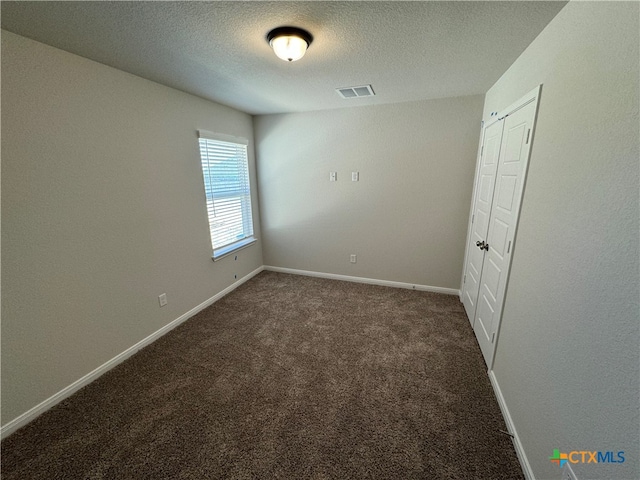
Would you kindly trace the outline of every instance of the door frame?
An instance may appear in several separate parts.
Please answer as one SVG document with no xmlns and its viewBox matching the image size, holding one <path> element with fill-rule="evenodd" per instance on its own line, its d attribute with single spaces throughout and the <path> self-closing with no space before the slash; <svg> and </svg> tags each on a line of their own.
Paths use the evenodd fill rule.
<svg viewBox="0 0 640 480">
<path fill-rule="evenodd" d="M 509 280 L 512 261 L 517 249 L 517 235 L 522 204 L 525 190 L 529 164 L 535 137 L 542 85 L 540 84 L 518 100 L 505 108 L 492 115 L 492 119 L 488 122 L 483 121 L 480 139 L 480 146 L 477 157 L 470 213 L 469 215 L 463 269 L 461 281 L 460 296 L 461 302 L 464 288 L 464 279 L 467 272 L 468 251 L 472 225 L 472 219 L 476 206 L 476 193 L 478 181 L 478 172 L 480 168 L 485 129 L 497 121 L 501 121 L 509 115 L 532 102 L 536 103 L 533 123 L 529 140 L 530 146 L 524 162 L 522 184 L 514 229 L 514 234 L 511 248 L 511 252 L 505 274 L 505 290 L 500 303 L 497 307 L 497 318 L 496 337 L 493 343 L 493 350 L 490 356 L 490 361 L 487 366 L 489 372 L 492 368 L 500 337 L 503 308 L 508 294 Z M 472 329 L 476 315 L 469 319 Z"/>
</svg>

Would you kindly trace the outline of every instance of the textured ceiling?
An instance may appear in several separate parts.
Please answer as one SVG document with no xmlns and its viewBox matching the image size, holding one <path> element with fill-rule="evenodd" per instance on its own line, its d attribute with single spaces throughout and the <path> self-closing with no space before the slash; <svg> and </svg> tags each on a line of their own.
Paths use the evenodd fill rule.
<svg viewBox="0 0 640 480">
<path fill-rule="evenodd" d="M 567 2 L 556 1 L 392 2 L 217 2 L 128 2 L 124 1 L 20 2 L 2 1 L 2 28 L 180 90 L 222 103 L 252 114 L 290 112 L 407 101 L 485 93 Z M 293 25 L 305 28 L 313 34 L 314 40 L 305 57 L 298 62 L 286 63 L 275 56 L 265 40 L 268 30 L 281 25 Z M 334 91 L 336 87 L 372 84 L 376 97 L 344 100 Z"/>
</svg>

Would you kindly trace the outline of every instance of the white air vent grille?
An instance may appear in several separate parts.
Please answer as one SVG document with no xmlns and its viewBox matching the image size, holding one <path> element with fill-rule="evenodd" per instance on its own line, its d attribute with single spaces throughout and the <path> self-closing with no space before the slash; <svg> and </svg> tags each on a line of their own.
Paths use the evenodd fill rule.
<svg viewBox="0 0 640 480">
<path fill-rule="evenodd" d="M 336 92 L 343 98 L 353 98 L 373 96 L 375 95 L 371 85 L 367 85 L 363 86 L 359 86 L 338 88 L 337 87 Z"/>
</svg>

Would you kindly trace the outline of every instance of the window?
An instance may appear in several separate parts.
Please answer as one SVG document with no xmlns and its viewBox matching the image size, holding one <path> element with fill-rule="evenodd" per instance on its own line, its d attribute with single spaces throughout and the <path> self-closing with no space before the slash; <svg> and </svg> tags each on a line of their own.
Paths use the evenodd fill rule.
<svg viewBox="0 0 640 480">
<path fill-rule="evenodd" d="M 247 246 L 256 241 L 253 235 L 253 225 L 251 205 L 251 194 L 247 153 L 247 140 L 203 131 L 199 131 L 199 142 L 208 216 L 213 253 L 213 259 L 216 260 L 240 248 Z"/>
</svg>

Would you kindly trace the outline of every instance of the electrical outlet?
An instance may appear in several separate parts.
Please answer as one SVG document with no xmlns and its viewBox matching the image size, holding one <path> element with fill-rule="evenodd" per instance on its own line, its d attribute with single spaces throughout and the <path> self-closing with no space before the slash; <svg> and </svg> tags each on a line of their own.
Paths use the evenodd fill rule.
<svg viewBox="0 0 640 480">
<path fill-rule="evenodd" d="M 567 462 L 563 467 L 561 480 L 578 480 L 569 463 Z"/>
<path fill-rule="evenodd" d="M 353 172 L 352 173 L 352 181 L 354 182 L 358 182 L 359 180 L 359 172 L 355 171 Z"/>
<path fill-rule="evenodd" d="M 168 302 L 166 293 L 162 293 L 158 298 L 160 306 L 161 307 L 166 306 Z"/>
<path fill-rule="evenodd" d="M 356 255 L 355 254 L 351 254 L 350 257 L 350 263 L 356 263 L 357 259 Z"/>
</svg>

